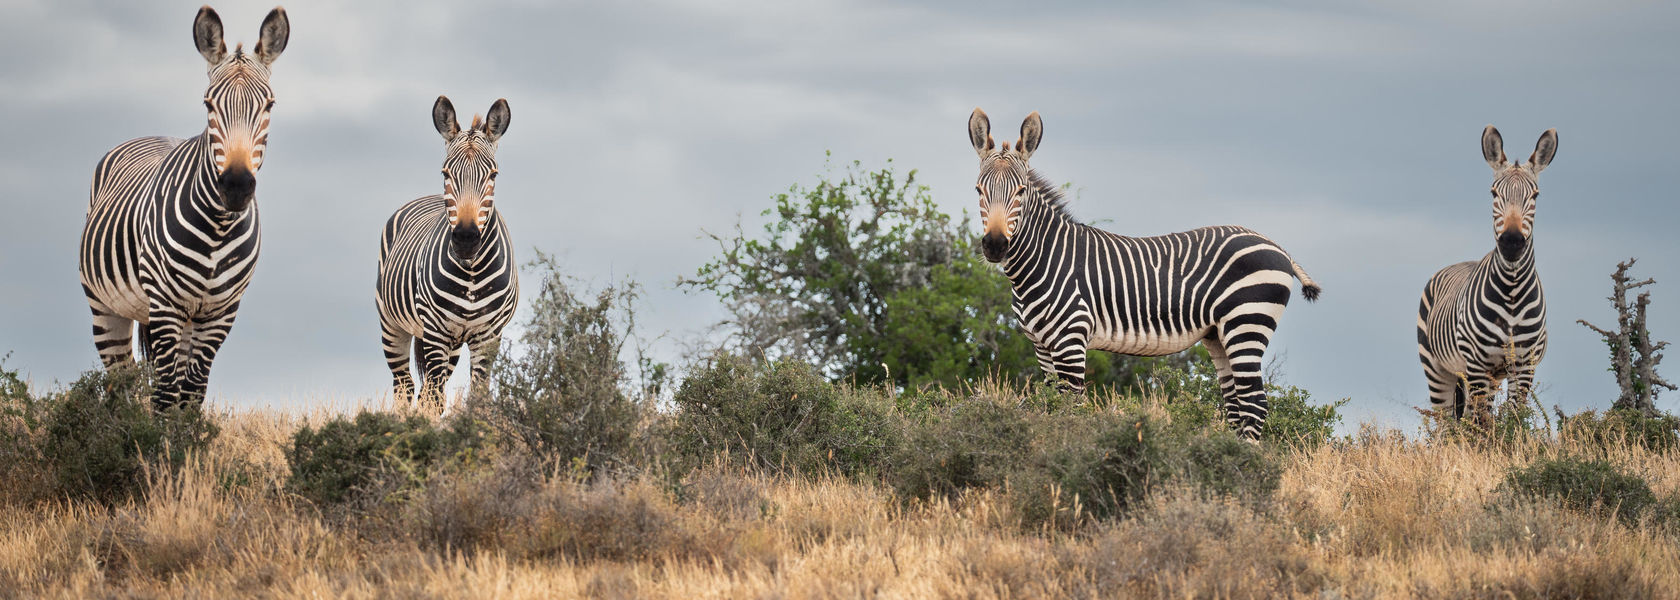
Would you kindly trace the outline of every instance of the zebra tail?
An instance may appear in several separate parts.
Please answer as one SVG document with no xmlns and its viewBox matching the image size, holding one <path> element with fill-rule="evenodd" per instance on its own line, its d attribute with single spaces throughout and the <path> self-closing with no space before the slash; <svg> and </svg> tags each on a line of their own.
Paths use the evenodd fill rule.
<svg viewBox="0 0 1680 600">
<path fill-rule="evenodd" d="M 1302 295 L 1308 302 L 1315 302 L 1320 296 L 1322 289 L 1293 258 L 1290 254 L 1274 241 L 1262 234 L 1248 230 L 1247 232 L 1257 236 L 1264 240 L 1275 248 L 1289 260 L 1295 277 L 1302 283 Z"/>
</svg>

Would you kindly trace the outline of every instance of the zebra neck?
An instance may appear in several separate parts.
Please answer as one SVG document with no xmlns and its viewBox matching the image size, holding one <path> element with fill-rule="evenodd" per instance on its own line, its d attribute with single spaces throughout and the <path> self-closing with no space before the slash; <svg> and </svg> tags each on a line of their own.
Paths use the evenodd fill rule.
<svg viewBox="0 0 1680 600">
<path fill-rule="evenodd" d="M 1002 262 L 1006 274 L 1013 284 L 1018 288 L 1033 281 L 1034 274 L 1043 275 L 1045 270 L 1032 268 L 1037 264 L 1042 264 L 1051 250 L 1052 240 L 1069 238 L 1079 225 L 1065 214 L 1062 209 L 1052 204 L 1052 199 L 1033 193 L 1023 204 L 1022 215 L 1016 232 L 1010 242 L 1005 258 Z"/>
</svg>

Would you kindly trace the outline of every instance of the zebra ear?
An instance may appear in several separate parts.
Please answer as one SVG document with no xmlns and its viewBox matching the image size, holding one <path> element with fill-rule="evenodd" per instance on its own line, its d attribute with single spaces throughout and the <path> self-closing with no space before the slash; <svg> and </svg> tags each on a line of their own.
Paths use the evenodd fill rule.
<svg viewBox="0 0 1680 600">
<path fill-rule="evenodd" d="M 980 108 L 976 108 L 971 115 L 968 127 L 969 136 L 973 147 L 981 158 L 987 157 L 995 146 L 994 142 L 989 133 L 990 129 L 989 120 L 987 116 Z"/>
<path fill-rule="evenodd" d="M 281 53 L 286 48 L 289 37 L 289 20 L 283 8 L 275 7 L 265 18 L 260 29 L 259 39 L 255 48 L 255 56 L 266 66 L 271 64 Z"/>
<path fill-rule="evenodd" d="M 1021 136 L 1016 142 L 1016 152 L 1021 155 L 1023 159 L 1028 159 L 1036 150 L 1041 140 L 1042 134 L 1042 121 L 1040 115 L 1034 110 L 1023 122 L 1021 128 Z"/>
<path fill-rule="evenodd" d="M 1508 160 L 1503 150 L 1502 138 L 1497 129 L 1491 124 L 1484 129 L 1482 137 L 1482 151 L 1485 159 L 1489 166 L 1495 170 L 1503 170 L 1509 166 Z"/>
<path fill-rule="evenodd" d="M 193 27 L 193 35 L 196 47 L 200 53 L 211 66 L 219 65 L 226 56 L 227 52 L 226 46 L 223 40 L 223 28 L 221 20 L 215 10 L 205 4 L 200 10 L 195 19 Z"/>
<path fill-rule="evenodd" d="M 1536 148 L 1529 158 L 1527 166 L 1531 172 L 1537 174 L 1548 166 L 1554 157 L 1557 147 L 1557 134 L 1554 127 L 1543 133 L 1537 142 Z"/>
<path fill-rule="evenodd" d="M 497 142 L 507 130 L 510 122 L 510 110 L 506 99 L 498 99 L 488 111 L 483 128 L 487 138 L 493 143 Z"/>
<path fill-rule="evenodd" d="M 432 113 L 435 129 L 442 135 L 446 142 L 451 141 L 459 134 L 461 130 L 454 107 L 447 97 L 440 95 L 434 105 Z"/>
</svg>

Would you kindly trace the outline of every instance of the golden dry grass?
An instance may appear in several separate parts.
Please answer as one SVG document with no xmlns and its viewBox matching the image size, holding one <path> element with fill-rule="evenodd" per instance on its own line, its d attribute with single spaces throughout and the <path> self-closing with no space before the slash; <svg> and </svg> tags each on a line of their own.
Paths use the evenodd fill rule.
<svg viewBox="0 0 1680 600">
<path fill-rule="evenodd" d="M 1627 525 L 1538 503 L 1499 502 L 1494 490 L 1508 468 L 1555 449 L 1532 443 L 1491 449 L 1460 443 L 1424 444 L 1390 433 L 1365 431 L 1350 443 L 1284 455 L 1285 470 L 1275 505 L 1263 510 L 1168 491 L 1131 518 L 1070 533 L 1023 530 L 1000 497 L 981 491 L 958 501 L 904 506 L 885 485 L 834 479 L 783 479 L 715 467 L 689 475 L 680 493 L 651 476 L 586 484 L 509 467 L 445 479 L 421 494 L 361 522 L 336 521 L 278 490 L 287 472 L 282 448 L 299 422 L 320 418 L 253 412 L 223 416 L 224 432 L 192 468 L 152 478 L 148 502 L 112 508 L 76 503 L 0 507 L 0 597 L 346 597 L 958 598 L 1115 597 L 1206 598 L 1467 598 L 1680 597 L 1680 538 L 1654 523 Z M 1610 460 L 1647 479 L 1660 497 L 1680 493 L 1680 456 L 1618 449 Z M 238 487 L 224 484 L 237 473 L 257 483 Z"/>
</svg>

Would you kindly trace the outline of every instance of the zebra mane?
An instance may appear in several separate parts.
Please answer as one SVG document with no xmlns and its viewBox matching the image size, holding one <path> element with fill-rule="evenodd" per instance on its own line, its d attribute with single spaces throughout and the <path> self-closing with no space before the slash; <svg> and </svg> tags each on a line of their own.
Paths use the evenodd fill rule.
<svg viewBox="0 0 1680 600">
<path fill-rule="evenodd" d="M 1037 193 L 1036 195 L 1044 201 L 1046 206 L 1054 211 L 1061 217 L 1076 223 L 1080 221 L 1068 211 L 1067 199 L 1060 186 L 1055 185 L 1030 166 L 1028 172 L 1030 184 Z"/>
</svg>

